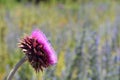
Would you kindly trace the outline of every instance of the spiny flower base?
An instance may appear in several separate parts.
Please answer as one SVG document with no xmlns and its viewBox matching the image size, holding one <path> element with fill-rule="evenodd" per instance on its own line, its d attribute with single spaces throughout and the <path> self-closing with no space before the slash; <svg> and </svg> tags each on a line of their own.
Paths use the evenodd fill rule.
<svg viewBox="0 0 120 80">
<path fill-rule="evenodd" d="M 49 61 L 49 57 L 50 56 L 46 55 L 45 51 L 43 47 L 45 46 L 41 44 L 36 40 L 36 39 L 28 37 L 26 37 L 20 41 L 19 46 L 25 54 L 28 59 L 28 60 L 32 66 L 36 71 L 37 72 L 41 71 L 39 70 L 43 71 L 43 68 L 45 68 L 49 66 L 50 66 Z"/>
</svg>

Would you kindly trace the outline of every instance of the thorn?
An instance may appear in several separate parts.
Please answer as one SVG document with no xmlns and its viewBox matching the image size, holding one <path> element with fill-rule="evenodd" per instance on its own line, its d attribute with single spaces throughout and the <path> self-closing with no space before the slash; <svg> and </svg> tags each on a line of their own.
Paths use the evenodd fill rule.
<svg viewBox="0 0 120 80">
<path fill-rule="evenodd" d="M 25 52 L 28 50 L 24 49 L 21 51 Z"/>
<path fill-rule="evenodd" d="M 17 46 L 21 48 L 23 47 L 24 47 L 24 46 L 20 44 L 20 45 Z"/>
</svg>

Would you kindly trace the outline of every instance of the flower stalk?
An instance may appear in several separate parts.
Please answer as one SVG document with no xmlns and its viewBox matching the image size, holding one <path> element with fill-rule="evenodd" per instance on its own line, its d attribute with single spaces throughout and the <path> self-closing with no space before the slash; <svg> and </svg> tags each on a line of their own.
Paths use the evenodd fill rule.
<svg viewBox="0 0 120 80">
<path fill-rule="evenodd" d="M 11 71 L 9 74 L 7 78 L 7 80 L 12 80 L 12 76 L 13 77 L 15 73 L 22 64 L 27 60 L 26 56 L 24 56 L 15 66 Z"/>
<path fill-rule="evenodd" d="M 25 57 L 22 58 L 15 66 L 11 71 L 8 76 L 7 79 L 7 80 L 11 80 L 18 68 L 27 60 L 28 60 L 28 61 L 32 66 L 35 70 L 36 72 L 43 71 L 43 69 L 48 67 L 57 63 L 57 57 L 55 53 L 56 53 L 49 42 L 48 41 L 48 40 L 43 32 L 37 29 L 33 31 L 31 35 L 27 36 L 20 40 L 19 44 L 18 42 L 18 47 L 22 49 L 21 50 L 24 52 L 25 56 Z"/>
</svg>

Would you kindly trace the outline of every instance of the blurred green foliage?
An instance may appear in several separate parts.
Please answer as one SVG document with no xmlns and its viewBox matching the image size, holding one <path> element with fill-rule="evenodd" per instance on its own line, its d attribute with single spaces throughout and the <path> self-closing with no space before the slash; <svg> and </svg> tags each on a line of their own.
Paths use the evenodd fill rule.
<svg viewBox="0 0 120 80">
<path fill-rule="evenodd" d="M 0 80 L 5 79 L 9 72 L 14 66 L 24 55 L 17 47 L 17 43 L 18 43 L 20 38 L 24 35 L 24 33 L 28 34 L 35 28 L 40 28 L 47 36 L 57 53 L 58 57 L 58 64 L 55 65 L 57 66 L 51 67 L 43 72 L 36 74 L 32 68 L 29 63 L 26 62 L 18 71 L 14 77 L 15 80 L 41 80 L 42 77 L 45 80 L 54 80 L 52 79 L 59 80 L 70 80 L 69 77 L 71 77 L 71 80 L 77 80 L 81 78 L 81 80 L 88 80 L 89 78 L 93 80 L 118 80 L 120 74 L 112 75 L 108 72 L 118 72 L 119 62 L 115 63 L 114 62 L 114 58 L 119 55 L 120 51 L 117 49 L 120 49 L 120 34 L 120 26 L 118 18 L 120 12 L 119 10 L 120 6 L 119 5 L 119 1 L 115 0 L 103 0 L 99 1 L 95 0 L 57 0 L 53 0 L 44 3 L 42 2 L 36 5 L 31 3 L 21 2 L 21 3 L 16 0 L 0 0 Z M 96 64 L 97 59 L 98 60 L 100 68 L 100 69 L 99 73 L 97 73 Z M 85 41 L 81 43 L 82 39 L 81 36 L 82 36 L 85 30 Z M 103 47 L 105 46 L 105 48 L 107 44 L 108 45 L 106 49 L 110 48 L 111 51 L 104 51 Z M 97 47 L 96 44 L 96 38 L 99 37 L 99 44 Z M 107 57 L 108 61 L 109 62 L 103 63 L 105 62 L 101 60 L 105 58 L 106 59 Z M 79 46 L 84 48 L 77 50 L 80 50 L 80 52 L 75 49 L 80 47 Z M 112 68 L 106 68 L 106 66 L 108 67 L 112 64 Z M 114 28 L 118 30 L 119 31 L 114 32 Z M 112 38 L 115 37 L 114 41 Z M 107 55 L 106 53 L 111 53 Z M 74 64 L 72 67 L 70 65 Z M 82 75 L 77 75 L 80 73 Z M 96 75 L 95 74 L 100 74 L 98 75 L 100 76 Z M 83 54 L 78 54 L 81 53 Z M 75 56 L 78 55 L 77 57 Z M 98 55 L 100 56 L 95 56 Z M 81 63 L 80 65 L 78 64 Z"/>
</svg>

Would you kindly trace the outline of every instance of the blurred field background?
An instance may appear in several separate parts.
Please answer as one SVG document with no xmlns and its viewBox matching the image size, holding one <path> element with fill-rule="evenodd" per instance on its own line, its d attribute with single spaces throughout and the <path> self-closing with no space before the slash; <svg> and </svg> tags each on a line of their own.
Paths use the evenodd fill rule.
<svg viewBox="0 0 120 80">
<path fill-rule="evenodd" d="M 10 71 L 14 66 L 24 55 L 20 49 L 18 49 L 17 44 L 22 37 L 26 34 L 30 34 L 33 29 L 38 28 L 42 30 L 46 35 L 54 48 L 57 54 L 58 58 L 58 62 L 56 65 L 44 70 L 44 72 L 40 72 L 36 74 L 36 73 L 28 62 L 24 63 L 19 69 L 14 76 L 14 80 L 120 80 L 120 0 L 40 0 L 40 3 L 30 0 L 0 0 L 0 80 L 6 80 L 6 77 Z"/>
</svg>

